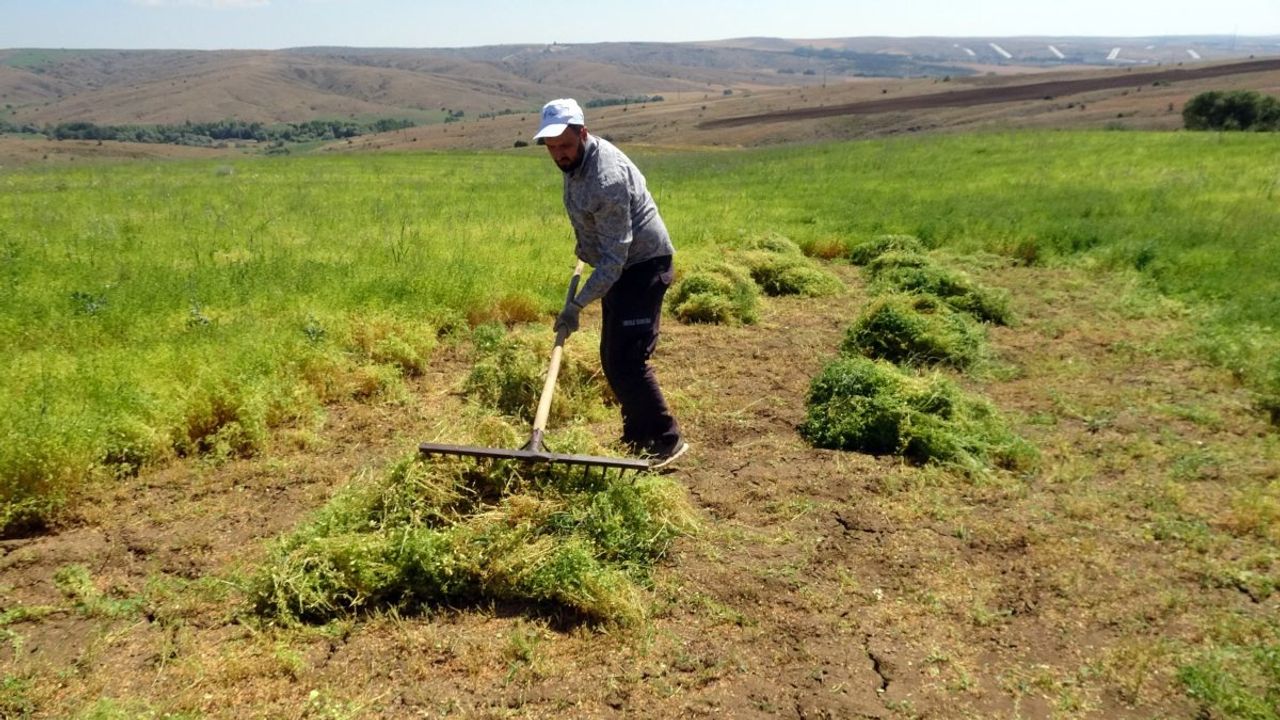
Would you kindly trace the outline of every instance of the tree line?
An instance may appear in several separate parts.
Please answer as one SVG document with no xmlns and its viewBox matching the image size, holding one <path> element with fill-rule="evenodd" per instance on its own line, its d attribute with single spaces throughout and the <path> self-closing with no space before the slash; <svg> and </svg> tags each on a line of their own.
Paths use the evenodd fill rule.
<svg viewBox="0 0 1280 720">
<path fill-rule="evenodd" d="M 42 135 L 52 140 L 108 140 L 130 142 L 207 146 L 229 141 L 253 141 L 263 143 L 292 143 L 344 139 L 366 134 L 405 129 L 416 125 L 415 121 L 398 119 L 381 119 L 367 122 L 325 120 L 269 125 L 263 123 L 234 120 L 195 123 L 189 122 L 178 125 L 103 125 L 82 121 L 51 124 L 40 126 L 30 123 L 19 124 L 0 119 L 0 133 L 12 133 Z"/>
<path fill-rule="evenodd" d="M 643 104 L 651 102 L 660 102 L 664 101 L 664 97 L 659 95 L 650 96 L 644 95 L 640 95 L 632 97 L 604 98 L 588 100 L 582 103 L 583 107 L 588 109 L 615 106 L 620 105 Z"/>
</svg>

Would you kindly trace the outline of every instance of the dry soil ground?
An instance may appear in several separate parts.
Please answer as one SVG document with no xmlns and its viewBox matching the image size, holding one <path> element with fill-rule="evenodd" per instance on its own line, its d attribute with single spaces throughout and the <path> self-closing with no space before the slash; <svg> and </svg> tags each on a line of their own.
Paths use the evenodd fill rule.
<svg viewBox="0 0 1280 720">
<path fill-rule="evenodd" d="M 997 363 L 961 383 L 991 399 L 1042 453 L 1040 469 L 1025 476 L 969 477 L 880 457 L 812 449 L 797 434 L 809 381 L 830 357 L 867 298 L 855 268 L 836 266 L 850 290 L 833 300 L 772 299 L 758 325 L 736 328 L 667 324 L 656 362 L 695 450 L 675 472 L 704 519 L 702 534 L 681 540 L 656 573 L 650 622 L 625 630 L 563 624 L 553 612 L 518 606 L 441 607 L 423 615 L 358 617 L 317 628 L 279 629 L 248 622 L 240 585 L 273 537 L 288 531 L 340 486 L 409 452 L 457 411 L 455 388 L 467 367 L 446 351 L 403 403 L 332 406 L 319 437 L 296 447 L 284 435 L 264 457 L 220 465 L 184 461 L 93 492 L 75 520 L 45 535 L 0 543 L 0 611 L 45 607 L 27 617 L 5 616 L 0 716 L 163 716 L 167 711 L 214 718 L 408 717 L 1191 718 L 1198 712 L 1174 674 L 1222 617 L 1257 621 L 1276 614 L 1278 597 L 1225 571 L 1275 544 L 1274 529 L 1248 514 L 1240 493 L 1275 482 L 1280 469 L 1276 438 L 1229 377 L 1179 351 L 1191 325 L 1179 310 L 1125 281 L 993 261 L 973 268 L 985 282 L 1012 290 L 1020 321 L 990 332 Z M 1157 530 L 1173 517 L 1203 520 L 1205 543 L 1176 542 Z M 76 604 L 54 580 L 69 565 L 87 568 L 93 585 Z"/>
</svg>

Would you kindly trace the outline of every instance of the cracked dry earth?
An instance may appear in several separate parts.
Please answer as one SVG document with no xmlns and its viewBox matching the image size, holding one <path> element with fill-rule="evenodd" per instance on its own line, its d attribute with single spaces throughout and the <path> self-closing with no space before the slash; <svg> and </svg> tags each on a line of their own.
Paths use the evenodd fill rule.
<svg viewBox="0 0 1280 720">
<path fill-rule="evenodd" d="M 1131 328 L 1107 304 L 1114 295 L 1073 274 L 1025 268 L 991 267 L 982 279 L 1013 290 L 1020 324 L 991 331 L 1003 371 L 960 381 L 994 400 L 1018 431 L 1042 449 L 1042 467 L 1029 477 L 993 476 L 977 480 L 881 457 L 812 449 L 797 435 L 809 382 L 829 359 L 867 299 L 855 269 L 836 266 L 850 290 L 831 300 L 769 299 L 758 325 L 736 328 L 666 324 L 655 363 L 694 450 L 675 472 L 703 518 L 703 533 L 680 541 L 655 574 L 651 622 L 633 631 L 563 625 L 555 615 L 521 606 L 438 608 L 414 617 L 385 614 L 298 630 L 255 628 L 235 620 L 243 601 L 233 586 L 261 559 L 266 542 L 291 528 L 357 472 L 375 472 L 446 422 L 459 399 L 449 391 L 467 370 L 458 360 L 442 359 L 402 405 L 332 408 L 319 446 L 216 467 L 180 462 L 110 489 L 83 509 L 78 523 L 40 537 L 4 542 L 0 562 L 4 607 L 65 604 L 51 581 L 60 566 L 83 564 L 109 596 L 150 598 L 143 613 L 58 613 L 8 627 L 14 639 L 0 657 L 5 675 L 25 682 L 30 717 L 72 716 L 111 697 L 124 716 L 181 712 L 200 717 L 544 717 L 733 718 L 1194 717 L 1195 711 L 1152 646 L 1195 636 L 1193 614 L 1221 610 L 1275 613 L 1275 599 L 1258 603 L 1230 588 L 1205 590 L 1190 564 L 1131 530 L 1145 521 L 1142 503 L 1112 511 L 1113 500 L 1166 468 L 1175 455 L 1156 451 L 1088 464 L 1149 437 L 1174 445 L 1217 442 L 1199 425 L 1152 413 L 1193 387 L 1220 420 L 1212 432 L 1252 446 L 1248 468 L 1223 468 L 1275 478 L 1275 447 L 1239 392 L 1218 371 L 1141 350 L 1139 341 L 1177 331 L 1177 320 L 1154 316 Z M 1160 601 L 1156 588 L 1186 587 L 1181 604 Z M 608 438 L 616 429 L 604 421 L 594 430 Z"/>
</svg>

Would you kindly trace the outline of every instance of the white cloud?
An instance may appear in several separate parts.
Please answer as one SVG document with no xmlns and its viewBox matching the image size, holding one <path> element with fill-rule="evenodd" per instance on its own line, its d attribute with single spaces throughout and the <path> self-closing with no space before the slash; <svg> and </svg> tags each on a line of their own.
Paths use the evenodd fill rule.
<svg viewBox="0 0 1280 720">
<path fill-rule="evenodd" d="M 130 0 L 134 4 L 149 7 L 195 7 L 219 9 L 234 9 L 263 7 L 269 5 L 272 0 Z"/>
</svg>

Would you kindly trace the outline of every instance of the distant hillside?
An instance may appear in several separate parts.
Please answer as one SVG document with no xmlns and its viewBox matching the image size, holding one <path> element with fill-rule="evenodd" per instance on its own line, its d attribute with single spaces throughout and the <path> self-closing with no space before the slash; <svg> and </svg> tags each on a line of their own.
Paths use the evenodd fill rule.
<svg viewBox="0 0 1280 720">
<path fill-rule="evenodd" d="M 814 40 L 751 38 L 702 43 L 612 43 L 581 45 L 516 45 L 453 49 L 302 48 L 277 51 L 90 50 L 0 49 L 0 119 L 21 123 L 171 124 L 232 119 L 270 123 L 331 119 L 405 118 L 424 123 L 442 122 L 449 117 L 535 110 L 547 98 L 570 95 L 585 101 L 627 97 L 697 93 L 709 97 L 744 90 L 812 86 L 855 77 L 956 77 L 1063 69 L 1075 66 L 1117 66 L 1186 63 L 1280 53 L 1280 38 L 857 38 Z"/>
</svg>

